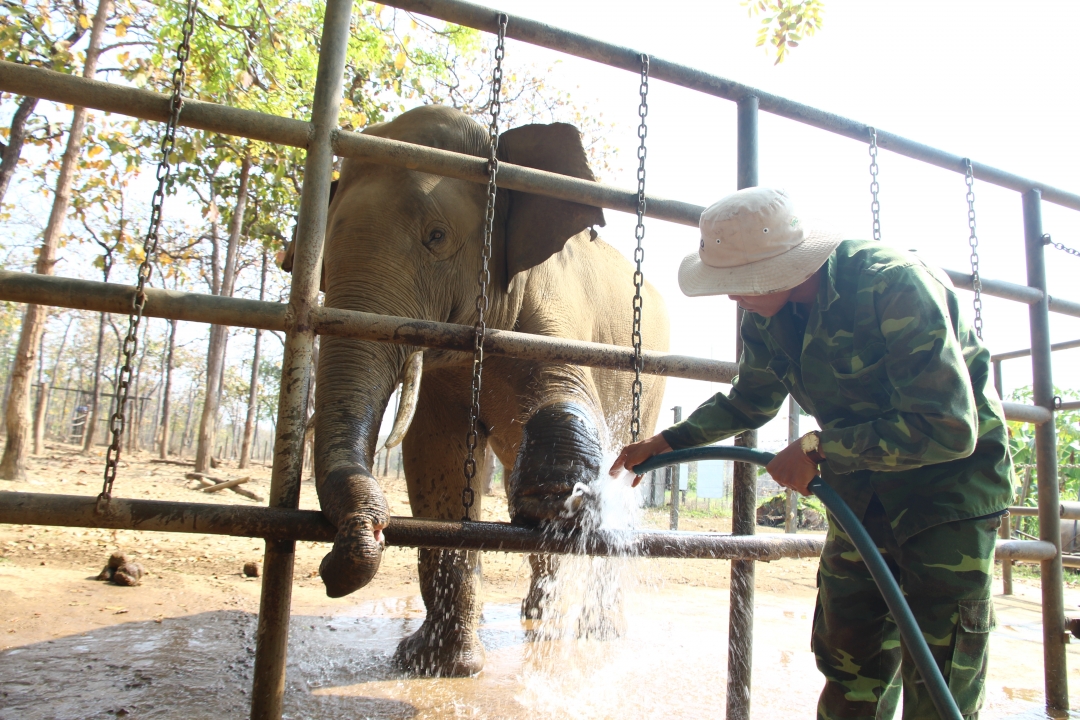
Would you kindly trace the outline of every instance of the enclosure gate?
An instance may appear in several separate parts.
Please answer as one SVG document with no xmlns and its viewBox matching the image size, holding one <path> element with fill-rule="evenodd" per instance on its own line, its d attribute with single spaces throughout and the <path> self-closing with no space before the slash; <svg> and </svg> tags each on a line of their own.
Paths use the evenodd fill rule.
<svg viewBox="0 0 1080 720">
<path fill-rule="evenodd" d="M 332 540 L 334 530 L 319 513 L 298 511 L 303 435 L 315 334 L 472 352 L 474 328 L 317 307 L 318 284 L 333 156 L 346 156 L 482 183 L 487 183 L 487 160 L 340 130 L 337 126 L 353 0 L 328 0 L 310 123 L 197 101 L 185 102 L 180 125 L 307 149 L 289 303 L 282 304 L 158 290 L 147 291 L 146 316 L 286 331 L 269 509 L 114 499 L 106 513 L 94 513 L 94 498 L 0 492 L 0 522 L 231 534 L 266 538 L 251 717 L 281 717 L 296 540 Z M 972 163 L 974 177 L 1022 193 L 1028 285 L 982 279 L 982 292 L 1029 305 L 1034 405 L 1004 403 L 1007 418 L 1036 424 L 1040 541 L 999 542 L 997 558 L 1041 561 L 1045 689 L 1048 710 L 1068 710 L 1055 430 L 1048 312 L 1080 316 L 1080 303 L 1059 300 L 1046 293 L 1041 200 L 1080 210 L 1080 196 L 984 165 Z M 733 558 L 730 614 L 728 719 L 749 718 L 754 559 L 809 556 L 820 550 L 820 539 L 783 537 L 740 537 L 754 534 L 754 472 L 737 473 L 732 536 L 641 533 L 638 548 L 652 556 Z M 684 66 L 651 57 L 651 77 L 738 103 L 738 188 L 757 184 L 757 116 L 761 110 L 867 143 L 869 126 Z M 153 120 L 168 119 L 169 99 L 159 94 L 0 61 L 0 91 Z M 385 533 L 390 545 L 568 552 L 567 546 L 544 545 L 536 532 L 488 523 L 457 523 L 395 518 Z M 130 310 L 133 287 L 0 271 L 0 300 L 125 314 Z M 484 349 L 489 354 L 632 371 L 632 349 L 491 330 Z M 638 193 L 519 166 L 499 164 L 498 186 L 636 213 Z M 510 16 L 506 36 L 638 73 L 641 53 L 532 21 Z M 497 32 L 497 11 L 457 0 L 392 0 L 384 4 L 489 32 Z M 736 364 L 646 351 L 643 372 L 718 382 L 731 382 Z M 878 130 L 877 144 L 894 152 L 959 173 L 967 171 L 966 159 Z M 702 207 L 650 196 L 647 216 L 696 227 Z M 956 286 L 972 289 L 972 275 L 947 270 Z M 603 554 L 612 551 L 600 541 L 588 551 Z"/>
</svg>

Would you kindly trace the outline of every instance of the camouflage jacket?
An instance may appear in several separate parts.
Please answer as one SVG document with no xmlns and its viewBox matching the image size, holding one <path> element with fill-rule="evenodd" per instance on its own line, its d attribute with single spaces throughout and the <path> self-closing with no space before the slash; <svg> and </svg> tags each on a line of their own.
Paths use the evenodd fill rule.
<svg viewBox="0 0 1080 720">
<path fill-rule="evenodd" d="M 738 374 L 729 395 L 716 394 L 682 422 L 662 432 L 673 449 L 712 443 L 762 425 L 775 416 L 789 393 L 821 425 L 822 479 L 835 489 L 861 518 L 874 492 L 879 496 L 899 542 L 936 524 L 995 513 L 1007 507 L 1012 497 L 1011 466 L 1002 407 L 989 375 L 989 353 L 960 314 L 953 286 L 941 271 L 927 266 L 914 256 L 874 242 L 849 240 L 842 242 L 824 265 L 817 298 L 810 307 L 803 335 L 792 303 L 771 318 L 745 312 L 740 330 L 744 347 Z"/>
</svg>

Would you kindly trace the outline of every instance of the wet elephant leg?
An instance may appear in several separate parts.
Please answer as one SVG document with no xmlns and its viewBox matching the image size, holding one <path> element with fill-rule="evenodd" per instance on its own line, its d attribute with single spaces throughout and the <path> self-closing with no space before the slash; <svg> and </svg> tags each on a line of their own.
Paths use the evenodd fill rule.
<svg viewBox="0 0 1080 720">
<path fill-rule="evenodd" d="M 485 653 L 477 633 L 482 605 L 480 599 L 480 561 L 478 552 L 420 549 L 418 566 L 421 591 L 427 614 L 422 626 L 399 644 L 394 657 L 394 664 L 405 671 L 424 675 L 461 677 L 475 674 L 483 668 Z M 413 516 L 459 521 L 463 515 L 462 490 L 465 484 L 462 467 L 465 457 L 466 411 L 442 397 L 436 400 L 437 383 L 431 382 L 429 392 L 423 389 L 415 418 L 402 446 L 404 464 Z M 478 476 L 474 480 L 474 501 L 469 517 L 479 518 L 482 499 Z M 483 467 L 486 445 L 482 437 L 476 452 L 477 466 Z"/>
<path fill-rule="evenodd" d="M 590 483 L 599 476 L 602 450 L 594 413 L 587 402 L 561 401 L 542 407 L 525 423 L 521 444 L 508 484 L 508 500 L 514 524 L 534 526 L 556 523 L 573 523 L 573 517 L 567 517 L 566 501 L 577 482 Z M 522 618 L 527 619 L 542 619 L 545 605 L 552 598 L 554 575 L 558 566 L 557 556 L 531 555 L 529 559 L 532 572 L 529 591 L 522 603 Z"/>
<path fill-rule="evenodd" d="M 558 566 L 559 557 L 555 555 L 543 554 L 533 554 L 528 557 L 531 573 L 529 590 L 521 605 L 521 618 L 528 620 L 539 620 L 544 618 L 544 611 L 550 601 L 554 596 L 553 582 Z"/>
<path fill-rule="evenodd" d="M 588 484 L 596 480 L 601 470 L 602 450 L 595 412 L 585 402 L 559 401 L 539 408 L 524 425 L 520 447 L 508 483 L 508 499 L 510 515 L 514 524 L 534 527 L 567 519 L 566 502 L 578 482 Z"/>
</svg>

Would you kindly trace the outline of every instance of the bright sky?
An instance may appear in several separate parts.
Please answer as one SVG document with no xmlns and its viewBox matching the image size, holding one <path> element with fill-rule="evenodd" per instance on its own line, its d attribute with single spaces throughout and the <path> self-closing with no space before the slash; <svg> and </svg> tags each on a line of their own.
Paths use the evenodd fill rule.
<svg viewBox="0 0 1080 720">
<path fill-rule="evenodd" d="M 500 0 L 502 10 L 624 45 L 834 112 L 900 135 L 1071 191 L 1080 191 L 1080 153 L 1076 139 L 1076 55 L 1068 33 L 1080 23 L 1080 2 L 1035 3 L 826 0 L 825 29 L 802 44 L 779 67 L 754 43 L 757 24 L 737 1 L 668 3 L 660 13 L 654 3 Z M 656 81 L 649 86 L 648 193 L 706 205 L 735 190 L 735 104 Z M 871 235 L 868 146 L 763 113 L 760 122 L 760 183 L 787 188 L 806 217 L 816 217 L 856 238 Z M 964 177 L 882 151 L 879 156 L 883 241 L 911 250 L 946 268 L 969 268 Z M 652 220 L 647 223 L 645 275 L 666 297 L 672 318 L 672 352 L 734 360 L 734 304 L 725 298 L 689 299 L 680 293 L 675 276 L 682 256 L 697 249 L 696 229 Z M 505 60 L 508 71 L 517 63 L 545 67 L 562 57 L 552 79 L 608 118 L 625 119 L 623 133 L 612 140 L 620 149 L 618 186 L 635 187 L 638 80 L 633 74 L 509 40 Z M 1019 194 L 975 181 L 976 209 L 983 277 L 1025 283 L 1021 203 Z M 1028 347 L 1027 307 L 987 297 L 984 304 L 985 339 L 993 353 Z M 1051 295 L 1080 301 L 1080 259 L 1048 248 Z M 670 407 L 681 404 L 685 414 L 721 387 L 669 378 L 661 423 L 670 423 Z M 1044 230 L 1066 245 L 1080 247 L 1080 213 L 1044 203 Z M 633 216 L 609 210 L 603 237 L 630 256 L 633 248 Z M 1079 388 L 1078 350 L 1055 354 L 1054 371 L 1058 387 Z M 1030 383 L 1030 364 L 1024 359 L 1005 363 L 1005 392 Z M 1080 319 L 1052 314 L 1053 342 L 1080 338 Z M 787 434 L 784 412 L 762 434 L 763 445 L 775 447 Z M 961 291 L 968 309 L 973 295 Z"/>
</svg>

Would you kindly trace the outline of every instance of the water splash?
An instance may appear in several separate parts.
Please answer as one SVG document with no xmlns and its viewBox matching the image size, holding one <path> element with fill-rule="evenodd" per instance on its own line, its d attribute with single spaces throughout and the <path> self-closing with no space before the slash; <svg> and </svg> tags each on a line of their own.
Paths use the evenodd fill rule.
<svg viewBox="0 0 1080 720">
<path fill-rule="evenodd" d="M 623 667 L 620 639 L 628 633 L 625 599 L 640 582 L 640 562 L 634 555 L 632 537 L 642 518 L 641 494 L 631 486 L 633 475 L 625 472 L 612 479 L 605 471 L 615 460 L 615 452 L 604 456 L 599 476 L 587 484 L 579 482 L 566 502 L 561 521 L 547 531 L 583 550 L 591 538 L 601 534 L 610 545 L 625 550 L 610 557 L 592 557 L 582 554 L 551 557 L 547 564 L 549 571 L 537 584 L 542 595 L 539 617 L 526 621 L 526 631 L 530 642 L 525 649 L 521 678 L 523 690 L 515 699 L 543 715 L 595 717 L 585 706 L 605 707 L 598 687 L 618 687 L 618 683 L 603 683 L 603 678 Z M 567 694 L 567 677 L 577 677 L 590 688 L 590 702 L 583 706 L 582 698 Z"/>
</svg>

